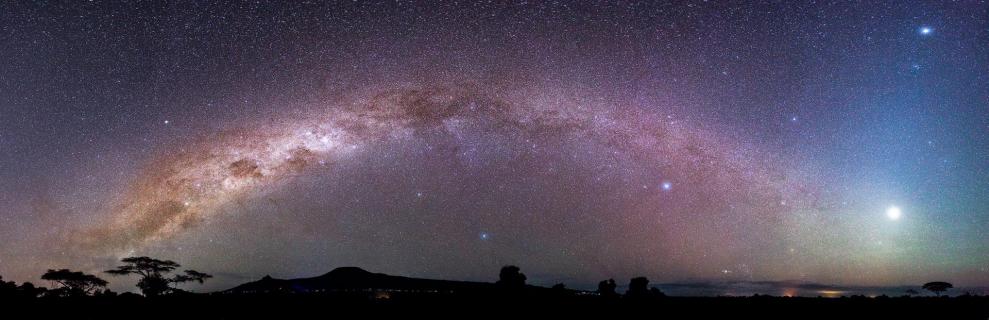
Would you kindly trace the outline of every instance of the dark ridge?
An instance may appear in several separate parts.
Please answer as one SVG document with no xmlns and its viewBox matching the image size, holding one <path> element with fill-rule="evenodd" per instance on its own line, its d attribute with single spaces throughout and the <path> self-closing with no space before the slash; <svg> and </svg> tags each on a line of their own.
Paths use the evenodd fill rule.
<svg viewBox="0 0 989 320">
<path fill-rule="evenodd" d="M 366 290 L 396 290 L 412 292 L 433 292 L 438 293 L 471 292 L 494 289 L 496 284 L 479 282 L 440 280 L 404 277 L 370 272 L 357 267 L 340 267 L 317 277 L 289 279 L 278 279 L 266 276 L 257 281 L 246 283 L 224 291 L 221 293 L 235 294 L 268 293 L 305 293 L 338 292 Z"/>
</svg>

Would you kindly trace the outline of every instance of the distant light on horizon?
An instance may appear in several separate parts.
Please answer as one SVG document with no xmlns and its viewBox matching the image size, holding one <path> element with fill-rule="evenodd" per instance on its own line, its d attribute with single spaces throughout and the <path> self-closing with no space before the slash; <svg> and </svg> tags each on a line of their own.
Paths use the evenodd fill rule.
<svg viewBox="0 0 989 320">
<path fill-rule="evenodd" d="M 838 297 L 845 293 L 845 291 L 837 290 L 821 290 L 817 292 L 823 297 L 829 298 L 833 298 Z"/>
</svg>

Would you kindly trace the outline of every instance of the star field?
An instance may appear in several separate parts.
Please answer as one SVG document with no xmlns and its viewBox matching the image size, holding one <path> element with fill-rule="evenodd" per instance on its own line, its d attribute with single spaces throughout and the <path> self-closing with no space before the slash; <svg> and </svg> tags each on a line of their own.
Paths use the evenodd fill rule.
<svg viewBox="0 0 989 320">
<path fill-rule="evenodd" d="M 167 258 L 217 276 L 205 289 L 223 289 L 259 276 L 302 277 L 349 265 L 397 275 L 491 281 L 501 265 L 518 264 L 535 284 L 589 287 L 601 279 L 644 275 L 659 283 L 698 281 L 787 281 L 887 287 L 942 279 L 964 287 L 989 286 L 989 137 L 989 17 L 986 2 L 765 3 L 533 2 L 255 2 L 251 3 L 185 2 L 120 3 L 95 1 L 84 3 L 0 3 L 0 141 L 0 275 L 18 281 L 35 281 L 45 268 L 105 270 L 122 257 L 138 254 Z"/>
</svg>

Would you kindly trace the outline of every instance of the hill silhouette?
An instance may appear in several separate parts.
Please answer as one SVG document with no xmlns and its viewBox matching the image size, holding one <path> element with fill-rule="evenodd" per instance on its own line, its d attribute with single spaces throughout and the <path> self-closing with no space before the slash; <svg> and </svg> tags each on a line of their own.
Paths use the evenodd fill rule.
<svg viewBox="0 0 989 320">
<path fill-rule="evenodd" d="M 228 294 L 258 294 L 281 293 L 308 293 L 374 291 L 392 291 L 414 293 L 452 293 L 477 292 L 494 290 L 498 287 L 492 283 L 414 278 L 377 273 L 373 273 L 357 267 L 340 267 L 322 275 L 310 278 L 278 279 L 266 276 L 259 280 L 242 284 L 233 288 L 220 292 Z"/>
</svg>

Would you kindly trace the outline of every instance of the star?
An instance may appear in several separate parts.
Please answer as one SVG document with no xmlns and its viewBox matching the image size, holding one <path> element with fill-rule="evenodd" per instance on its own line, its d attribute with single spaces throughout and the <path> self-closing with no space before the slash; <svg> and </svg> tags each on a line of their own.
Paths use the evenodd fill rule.
<svg viewBox="0 0 989 320">
<path fill-rule="evenodd" d="M 664 181 L 661 185 L 661 189 L 665 191 L 670 191 L 672 188 L 672 183 L 667 181 Z"/>
<path fill-rule="evenodd" d="M 931 27 L 923 26 L 924 27 L 920 27 L 918 31 L 921 35 L 929 35 L 933 33 L 933 29 Z"/>
<path fill-rule="evenodd" d="M 899 220 L 901 217 L 902 213 L 900 208 L 896 206 L 891 206 L 886 209 L 886 214 L 889 219 L 893 221 Z"/>
</svg>

